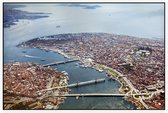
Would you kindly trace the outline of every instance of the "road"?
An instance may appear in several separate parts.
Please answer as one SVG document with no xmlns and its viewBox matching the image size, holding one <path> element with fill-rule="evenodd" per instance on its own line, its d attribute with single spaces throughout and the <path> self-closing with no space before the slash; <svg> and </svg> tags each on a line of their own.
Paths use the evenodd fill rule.
<svg viewBox="0 0 168 113">
<path fill-rule="evenodd" d="M 64 97 L 84 97 L 82 96 L 86 97 L 84 96 L 91 97 L 95 97 L 97 96 L 102 97 L 100 96 L 105 97 L 118 96 L 116 97 L 121 96 L 136 96 L 134 95 L 140 96 L 149 95 L 145 93 L 146 94 L 120 94 L 106 93 L 84 93 L 82 94 L 65 94 L 59 95 L 55 95 L 53 96 Z"/>
<path fill-rule="evenodd" d="M 49 82 L 49 87 L 46 88 L 48 89 L 44 89 L 37 92 L 50 91 L 51 90 L 58 89 L 68 87 L 70 88 L 71 87 L 81 86 L 86 85 L 92 84 L 96 83 L 105 82 L 105 78 L 101 78 L 101 79 L 92 80 L 88 81 L 80 82 L 75 83 L 64 86 L 54 87 L 50 88 L 51 86 L 51 84 L 53 80 L 51 78 L 50 84 Z"/>
</svg>

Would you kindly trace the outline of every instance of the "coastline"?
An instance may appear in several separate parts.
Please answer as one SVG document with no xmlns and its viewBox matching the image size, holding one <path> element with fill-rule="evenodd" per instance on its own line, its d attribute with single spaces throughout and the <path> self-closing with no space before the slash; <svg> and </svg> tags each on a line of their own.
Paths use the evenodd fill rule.
<svg viewBox="0 0 168 113">
<path fill-rule="evenodd" d="M 99 71 L 99 70 L 103 70 L 104 71 L 109 75 L 111 76 L 107 76 L 110 78 L 108 79 L 113 79 L 117 81 L 121 84 L 120 88 L 118 90 L 120 94 L 131 94 L 134 90 L 136 94 L 137 93 L 137 89 L 135 89 L 131 82 L 125 77 L 122 77 L 125 75 L 123 75 L 119 72 L 116 70 L 114 70 L 114 69 L 100 64 L 94 63 L 94 65 L 89 66 L 89 67 Z M 69 59 L 69 58 L 73 59 L 77 59 L 81 62 L 83 63 L 80 58 L 79 56 L 74 56 L 70 54 L 65 53 L 59 49 L 47 47 L 34 47 L 32 48 L 37 48 L 47 51 L 52 51 L 59 54 L 63 55 L 64 57 Z M 144 102 L 142 103 L 139 98 L 135 98 L 134 96 L 125 96 L 124 98 L 128 101 L 130 101 L 137 106 L 137 109 L 148 109 L 148 107 Z M 25 46 L 28 47 L 30 46 Z M 127 90 L 126 92 L 124 91 Z"/>
</svg>

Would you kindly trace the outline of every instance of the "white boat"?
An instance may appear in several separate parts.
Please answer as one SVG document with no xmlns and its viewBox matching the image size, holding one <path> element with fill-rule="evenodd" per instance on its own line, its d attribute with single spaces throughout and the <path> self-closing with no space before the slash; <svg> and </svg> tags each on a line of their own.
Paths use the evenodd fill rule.
<svg viewBox="0 0 168 113">
<path fill-rule="evenodd" d="M 65 71 L 63 71 L 61 72 L 65 75 L 67 75 L 69 74 Z"/>
<path fill-rule="evenodd" d="M 103 72 L 103 70 L 101 69 L 97 70 L 100 72 Z"/>
</svg>

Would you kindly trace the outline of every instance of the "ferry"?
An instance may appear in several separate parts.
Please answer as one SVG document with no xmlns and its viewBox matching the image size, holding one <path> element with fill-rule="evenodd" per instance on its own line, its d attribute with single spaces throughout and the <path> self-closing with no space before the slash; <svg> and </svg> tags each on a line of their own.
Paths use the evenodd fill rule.
<svg viewBox="0 0 168 113">
<path fill-rule="evenodd" d="M 22 51 L 22 53 L 26 53 L 26 51 Z"/>
<path fill-rule="evenodd" d="M 13 60 L 9 60 L 9 62 L 13 63 L 18 61 L 11 59 Z"/>
<path fill-rule="evenodd" d="M 65 71 L 63 71 L 61 72 L 65 75 L 67 75 L 69 74 Z"/>
<path fill-rule="evenodd" d="M 110 80 L 115 81 L 115 79 L 111 78 L 107 79 L 110 81 L 112 81 Z"/>
<path fill-rule="evenodd" d="M 49 52 L 49 50 L 47 49 L 45 49 L 45 52 Z"/>
<path fill-rule="evenodd" d="M 79 66 L 83 68 L 84 66 L 85 65 L 81 65 Z"/>
<path fill-rule="evenodd" d="M 56 28 L 60 28 L 62 26 L 58 25 L 57 24 Z"/>
<path fill-rule="evenodd" d="M 113 80 L 114 81 L 116 80 L 110 76 L 112 75 L 107 74 L 106 76 L 107 76 L 109 81 Z"/>
<path fill-rule="evenodd" d="M 47 61 L 45 59 L 41 59 L 40 61 Z"/>
<path fill-rule="evenodd" d="M 80 65 L 84 68 L 87 68 L 87 66 L 85 65 Z"/>
<path fill-rule="evenodd" d="M 75 63 L 75 66 L 79 66 L 79 64 L 77 63 Z"/>
<path fill-rule="evenodd" d="M 98 69 L 99 72 L 103 72 L 103 70 L 102 69 Z"/>
<path fill-rule="evenodd" d="M 67 76 L 67 81 L 69 81 L 69 77 L 67 75 L 66 78 Z"/>
</svg>

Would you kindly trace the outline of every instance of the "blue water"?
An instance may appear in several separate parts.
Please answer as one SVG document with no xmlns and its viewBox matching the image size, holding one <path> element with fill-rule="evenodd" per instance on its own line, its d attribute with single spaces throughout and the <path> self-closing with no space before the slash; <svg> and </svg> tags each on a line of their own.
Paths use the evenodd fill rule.
<svg viewBox="0 0 168 113">
<path fill-rule="evenodd" d="M 131 102 L 126 101 L 121 97 L 89 97 L 85 98 L 87 97 L 82 97 L 78 99 L 74 99 L 74 97 L 71 97 L 65 100 L 65 104 L 61 105 L 60 108 L 61 109 L 70 110 L 79 109 L 77 110 L 90 109 L 88 110 L 94 109 L 103 110 L 101 109 L 105 110 L 103 109 L 109 110 L 113 109 L 114 110 L 123 109 L 121 110 L 126 109 L 132 110 L 130 109 L 134 109 L 137 108 L 130 103 Z"/>
<path fill-rule="evenodd" d="M 14 61 L 25 62 L 32 62 L 42 64 L 50 63 L 54 61 L 61 61 L 66 59 L 62 55 L 49 51 L 49 52 L 35 48 L 19 48 L 15 46 L 19 43 L 30 39 L 42 36 L 64 33 L 69 33 L 92 32 L 101 32 L 121 34 L 131 35 L 140 37 L 151 38 L 164 38 L 164 17 L 163 13 L 164 9 L 162 4 L 133 4 L 99 4 L 91 6 L 85 5 L 81 5 L 75 6 L 71 5 L 49 4 L 48 5 L 42 4 L 41 5 L 37 4 L 34 5 L 30 4 L 25 7 L 17 9 L 33 12 L 38 12 L 51 13 L 49 18 L 45 18 L 34 20 L 20 20 L 13 26 L 4 29 L 4 63 L 9 63 Z M 65 103 L 61 104 L 59 109 L 136 109 L 135 105 L 130 102 L 126 101 L 121 97 L 84 97 L 77 99 L 70 97 L 65 100 Z M 85 81 L 100 78 L 105 78 L 106 76 L 105 72 L 100 73 L 94 69 L 88 68 L 83 68 L 76 64 L 79 62 L 75 62 L 56 66 L 52 66 L 52 68 L 56 68 L 60 71 L 67 71 L 70 79 L 68 83 L 73 83 L 79 81 Z M 121 85 L 116 81 L 107 81 L 107 79 L 105 83 L 94 84 L 80 87 L 76 88 L 71 88 L 71 93 L 89 93 L 94 92 L 105 93 L 118 93 L 118 89 Z M 61 26 L 60 28 L 56 28 L 57 24 Z M 44 59 L 46 61 L 40 61 Z"/>
<path fill-rule="evenodd" d="M 71 62 L 73 63 L 69 63 L 56 66 L 52 66 L 52 68 L 57 68 L 57 70 L 62 71 L 67 71 L 69 75 L 69 84 L 77 82 L 79 82 L 96 79 L 101 78 L 106 78 L 106 81 L 101 83 L 78 87 L 79 88 L 71 88 L 71 92 L 70 93 L 108 93 L 118 93 L 118 89 L 121 85 L 116 81 L 114 80 L 108 81 L 106 77 L 106 73 L 104 72 L 101 73 L 94 69 L 90 68 L 84 68 L 80 66 L 79 62 Z M 85 97 L 79 98 L 77 101 L 76 99 L 72 97 L 68 97 L 63 104 L 61 104 L 59 109 L 136 109 L 135 105 L 131 104 L 131 102 L 129 102 L 125 101 L 122 97 Z M 13 51 L 9 52 L 12 54 L 5 54 L 4 57 L 4 61 L 5 63 L 9 63 L 13 62 L 13 60 L 20 62 L 31 62 L 39 64 L 45 64 L 50 63 L 54 61 L 61 61 L 66 59 L 61 55 L 57 53 L 55 53 L 51 51 L 47 51 L 47 52 L 43 50 L 35 48 L 21 48 L 13 47 Z M 28 55 L 32 57 L 25 57 L 25 55 Z M 10 51 L 10 49 L 8 50 L 7 48 L 4 50 Z M 41 61 L 41 59 L 45 59 L 45 61 Z"/>
<path fill-rule="evenodd" d="M 77 101 L 76 99 L 72 97 L 68 97 L 63 104 L 61 104 L 59 109 L 136 109 L 135 105 L 131 104 L 131 102 L 129 102 L 125 101 L 122 97 L 85 97 L 79 98 Z M 20 62 L 31 62 L 39 64 L 45 64 L 50 63 L 54 61 L 60 61 L 65 60 L 65 57 L 57 53 L 55 53 L 51 51 L 47 51 L 35 48 L 21 48 L 13 47 L 12 51 L 8 48 L 4 48 L 4 51 L 6 51 L 4 55 L 4 61 L 5 63 L 9 63 L 13 62 L 13 60 Z M 57 70 L 62 71 L 67 71 L 69 75 L 69 84 L 77 82 L 79 82 L 96 79 L 99 78 L 106 78 L 106 73 L 103 72 L 101 73 L 94 69 L 90 68 L 84 68 L 80 66 L 79 62 L 71 62 L 73 63 L 69 63 L 56 66 L 52 66 L 52 68 L 57 68 Z M 71 88 L 71 92 L 70 93 L 108 93 L 118 93 L 118 89 L 121 85 L 116 81 L 114 80 L 110 81 L 106 80 L 105 82 L 97 84 L 93 84 L 76 88 Z M 25 55 L 28 55 L 32 57 L 25 57 Z M 41 61 L 41 59 L 45 59 L 45 61 Z"/>
<path fill-rule="evenodd" d="M 65 60 L 65 59 L 62 55 L 58 54 L 54 54 L 56 53 L 50 51 L 46 52 L 43 50 L 41 50 L 37 48 L 24 48 L 12 47 L 10 48 L 4 48 L 4 62 L 7 63 L 11 62 L 13 60 L 23 62 L 33 62 L 37 63 L 44 64 L 55 61 Z M 45 61 L 40 61 L 44 59 L 45 59 Z M 26 51 L 26 53 L 23 52 Z"/>
</svg>

